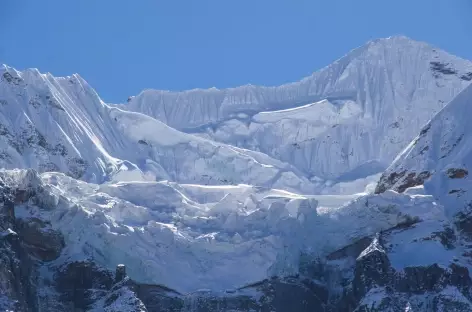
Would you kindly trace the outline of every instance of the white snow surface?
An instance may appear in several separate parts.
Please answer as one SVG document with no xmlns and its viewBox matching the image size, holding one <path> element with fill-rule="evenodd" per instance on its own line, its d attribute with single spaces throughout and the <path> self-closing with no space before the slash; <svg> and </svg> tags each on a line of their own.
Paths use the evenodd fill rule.
<svg viewBox="0 0 472 312">
<path fill-rule="evenodd" d="M 275 87 L 265 87 L 249 85 L 228 89 L 193 90 L 181 92 L 146 90 L 120 107 L 149 115 L 175 128 L 204 137 L 264 153 L 274 158 L 291 164 L 309 177 L 317 177 L 322 180 L 355 179 L 382 172 L 408 144 L 430 118 L 469 84 L 472 77 L 472 63 L 449 54 L 425 43 L 416 41 L 402 36 L 395 36 L 389 38 L 374 40 L 352 51 L 332 64 L 297 82 Z"/>
<path fill-rule="evenodd" d="M 59 261 L 80 260 L 88 257 L 112 270 L 119 264 L 125 263 L 130 277 L 141 282 L 161 284 L 185 293 L 203 289 L 218 291 L 236 288 L 274 275 L 283 276 L 297 273 L 301 252 L 316 256 L 323 256 L 368 235 L 390 228 L 415 216 L 423 220 L 436 219 L 442 217 L 442 208 L 431 209 L 433 199 L 428 196 L 409 196 L 387 191 L 383 195 L 349 196 L 330 196 L 324 195 L 304 196 L 280 190 L 270 190 L 243 185 L 237 186 L 211 186 L 181 185 L 174 182 L 125 182 L 101 185 L 91 184 L 57 173 L 44 173 L 38 178 L 16 170 L 18 184 L 26 185 L 25 178 L 36 182 L 32 185 L 41 185 L 44 189 L 40 203 L 36 205 L 23 205 L 16 208 L 16 217 L 25 218 L 38 217 L 49 222 L 65 236 L 66 249 Z"/>
</svg>

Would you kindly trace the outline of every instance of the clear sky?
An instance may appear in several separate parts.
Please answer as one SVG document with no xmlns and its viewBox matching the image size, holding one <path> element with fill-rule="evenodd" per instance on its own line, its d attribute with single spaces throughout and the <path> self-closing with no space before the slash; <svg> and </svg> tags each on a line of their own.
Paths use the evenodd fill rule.
<svg viewBox="0 0 472 312">
<path fill-rule="evenodd" d="M 371 39 L 399 34 L 431 43 L 456 55 L 472 59 L 472 0 L 223 0 L 0 0 L 0 61 L 18 69 L 33 67 L 58 75 L 69 75 L 77 72 L 95 88 L 106 102 L 125 102 L 128 96 L 136 94 L 146 88 L 177 90 L 214 87 L 222 88 L 248 84 L 274 85 L 297 80 L 327 65 L 347 52 Z"/>
</svg>

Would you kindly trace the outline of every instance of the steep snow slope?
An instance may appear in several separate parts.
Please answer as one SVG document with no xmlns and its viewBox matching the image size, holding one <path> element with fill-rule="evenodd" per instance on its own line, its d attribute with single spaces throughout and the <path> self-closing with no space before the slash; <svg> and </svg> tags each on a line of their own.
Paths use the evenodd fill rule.
<svg viewBox="0 0 472 312">
<path fill-rule="evenodd" d="M 260 153 L 218 143 L 180 132 L 152 118 L 139 113 L 127 112 L 103 103 L 94 90 L 78 75 L 58 79 L 48 74 L 42 74 L 33 69 L 20 72 L 4 65 L 0 70 L 0 166 L 7 168 L 35 168 L 41 171 L 62 171 L 73 177 L 97 183 L 109 181 L 166 179 L 187 183 L 210 184 L 223 184 L 244 183 L 269 187 L 277 187 L 311 193 L 315 190 L 314 185 L 293 167 Z"/>
<path fill-rule="evenodd" d="M 472 168 L 472 128 L 470 124 L 470 117 L 472 113 L 472 86 L 467 88 L 462 92 L 431 120 L 421 131 L 419 135 L 411 143 L 395 160 L 382 176 L 377 187 L 377 192 L 381 192 L 387 189 L 394 189 L 401 192 L 408 187 L 424 184 L 426 192 L 433 195 L 449 208 L 452 215 L 472 205 L 472 181 L 469 173 Z"/>
<path fill-rule="evenodd" d="M 422 42 L 417 42 L 405 37 L 392 37 L 372 41 L 352 51 L 344 57 L 301 81 L 276 87 L 243 86 L 238 88 L 220 90 L 216 89 L 175 92 L 147 90 L 129 99 L 129 103 L 120 107 L 150 115 L 173 127 L 219 141 L 262 152 L 272 157 L 292 164 L 310 177 L 317 177 L 323 180 L 335 180 L 353 174 L 373 175 L 384 170 L 401 150 L 409 143 L 424 124 L 472 80 L 472 64 L 468 61 L 453 56 Z"/>
</svg>

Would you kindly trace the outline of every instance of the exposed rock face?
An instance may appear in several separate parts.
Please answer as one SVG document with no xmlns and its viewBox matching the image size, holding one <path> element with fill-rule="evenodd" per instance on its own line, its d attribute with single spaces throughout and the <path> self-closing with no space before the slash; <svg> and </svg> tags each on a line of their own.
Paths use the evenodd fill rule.
<svg viewBox="0 0 472 312">
<path fill-rule="evenodd" d="M 158 285 L 141 284 L 137 284 L 135 288 L 137 295 L 142 301 L 146 307 L 150 312 L 159 312 L 182 311 L 184 308 L 184 301 L 181 294 L 166 287 Z"/>
<path fill-rule="evenodd" d="M 353 281 L 353 294 L 356 299 L 359 300 L 365 296 L 373 287 L 384 287 L 388 285 L 391 280 L 393 273 L 389 259 L 379 240 L 380 238 L 376 237 L 368 247 L 360 254 L 356 260 L 354 280 Z"/>
<path fill-rule="evenodd" d="M 59 267 L 47 264 L 59 257 L 65 245 L 62 235 L 40 219 L 24 220 L 20 218 L 15 218 L 14 211 L 15 205 L 21 205 L 35 199 L 35 190 L 29 189 L 18 191 L 5 186 L 0 178 L 0 189 L 2 200 L 0 211 L 0 310 L 21 312 L 52 311 L 129 311 L 143 312 L 147 310 L 132 290 L 136 287 L 134 283 L 127 282 L 126 271 L 124 266 L 117 270 L 116 280 L 112 273 L 100 267 L 89 261 L 67 262 Z M 48 277 L 41 276 L 41 271 L 48 268 L 53 268 L 53 279 L 48 281 Z"/>
<path fill-rule="evenodd" d="M 131 280 L 125 280 L 120 283 L 114 285 L 110 291 L 109 291 L 107 296 L 96 303 L 94 309 L 96 311 L 113 312 L 117 311 L 138 312 L 145 312 L 149 311 L 144 304 L 136 295 L 136 286 Z"/>
<path fill-rule="evenodd" d="M 467 169 L 457 168 L 451 168 L 447 170 L 447 175 L 452 179 L 462 179 L 468 176 L 468 171 Z"/>
<path fill-rule="evenodd" d="M 60 298 L 61 302 L 65 302 L 72 310 L 77 309 L 85 310 L 91 307 L 96 299 L 105 296 L 113 284 L 113 277 L 111 273 L 98 267 L 92 262 L 71 262 L 58 269 L 54 278 L 56 290 L 61 295 Z"/>
<path fill-rule="evenodd" d="M 405 191 L 407 188 L 414 187 L 419 185 L 423 185 L 425 181 L 431 176 L 431 172 L 425 171 L 419 173 L 413 172 L 407 173 L 406 170 L 398 173 L 394 172 L 387 176 L 386 175 L 382 175 L 380 180 L 376 188 L 375 193 L 377 194 L 385 192 L 388 188 L 387 185 L 396 185 L 396 190 L 401 193 Z"/>
<path fill-rule="evenodd" d="M 401 270 L 397 270 L 392 267 L 387 254 L 375 237 L 372 244 L 357 258 L 354 271 L 354 277 L 348 291 L 333 311 L 404 311 L 410 304 L 413 311 L 447 311 L 441 309 L 439 303 L 446 300 L 449 308 L 459 311 L 468 311 L 471 306 L 472 298 L 470 294 L 471 281 L 468 269 L 453 263 L 447 268 L 434 264 L 427 266 L 419 266 L 405 267 Z M 446 293 L 452 290 L 467 300 L 463 301 L 453 297 L 445 298 Z"/>
<path fill-rule="evenodd" d="M 154 285 L 137 285 L 138 297 L 143 301 L 149 312 L 175 311 L 215 312 L 234 311 L 324 311 L 328 300 L 328 292 L 324 286 L 317 284 L 310 280 L 297 277 L 280 279 L 276 278 L 270 279 L 232 291 L 228 291 L 222 294 L 215 294 L 203 292 L 186 295 L 182 295 L 160 286 Z"/>
<path fill-rule="evenodd" d="M 32 293 L 34 290 L 34 276 L 31 276 L 32 271 L 32 263 L 26 256 L 22 249 L 20 240 L 16 234 L 12 233 L 11 234 L 0 237 L 0 310 L 5 311 L 20 311 L 18 312 L 34 311 L 35 307 L 35 301 Z"/>
<path fill-rule="evenodd" d="M 115 278 L 115 283 L 117 283 L 121 282 L 127 277 L 126 272 L 126 266 L 122 264 L 119 264 L 116 269 Z"/>
<path fill-rule="evenodd" d="M 36 263 L 29 255 L 21 238 L 21 230 L 17 227 L 14 209 L 15 205 L 15 196 L 16 190 L 10 186 L 8 182 L 2 177 L 0 177 L 0 280 L 0 309 L 4 311 L 18 311 L 20 312 L 33 311 L 37 308 L 35 295 L 36 289 Z"/>
<path fill-rule="evenodd" d="M 58 258 L 65 244 L 62 236 L 59 232 L 54 230 L 48 224 L 37 218 L 27 220 L 18 220 L 16 223 L 16 227 L 23 244 L 23 247 L 27 250 L 29 254 L 42 261 L 51 261 Z"/>
</svg>

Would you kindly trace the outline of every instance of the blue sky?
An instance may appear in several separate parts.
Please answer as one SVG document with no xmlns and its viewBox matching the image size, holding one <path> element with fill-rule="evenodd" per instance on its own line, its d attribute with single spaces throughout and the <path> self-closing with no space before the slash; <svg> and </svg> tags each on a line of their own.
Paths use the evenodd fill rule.
<svg viewBox="0 0 472 312">
<path fill-rule="evenodd" d="M 429 42 L 454 54 L 472 59 L 472 34 L 470 24 L 472 13 L 472 0 L 398 0 L 394 1 L 372 0 L 180 0 L 75 0 L 22 0 L 0 0 L 0 61 L 18 69 L 36 67 L 45 72 L 51 72 L 55 75 L 67 75 L 77 72 L 95 88 L 106 102 L 122 102 L 146 88 L 178 90 L 216 86 L 220 88 L 248 84 L 274 85 L 297 80 L 328 64 L 368 40 L 398 34 Z"/>
</svg>

